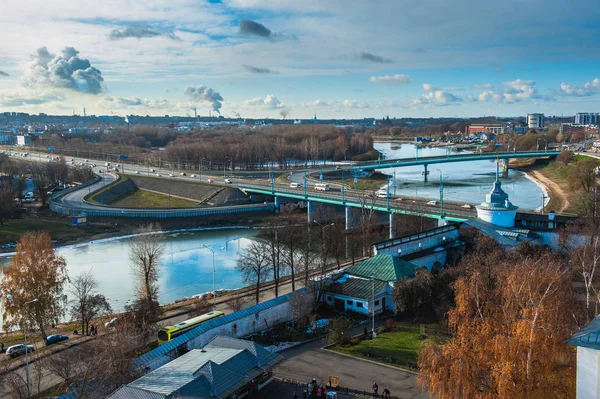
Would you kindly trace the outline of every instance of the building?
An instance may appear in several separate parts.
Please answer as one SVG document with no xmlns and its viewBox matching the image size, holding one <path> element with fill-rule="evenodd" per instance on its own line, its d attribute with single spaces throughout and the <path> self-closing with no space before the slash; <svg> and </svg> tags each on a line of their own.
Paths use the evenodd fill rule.
<svg viewBox="0 0 600 399">
<path fill-rule="evenodd" d="M 17 145 L 20 146 L 30 146 L 32 142 L 32 139 L 30 135 L 18 135 L 17 138 Z"/>
<path fill-rule="evenodd" d="M 497 176 L 492 189 L 486 196 L 486 200 L 479 205 L 476 206 L 478 219 L 491 224 L 502 227 L 513 227 L 515 224 L 515 218 L 518 207 L 513 205 L 509 200 L 507 194 L 502 190 L 498 171 Z"/>
<path fill-rule="evenodd" d="M 201 349 L 195 349 L 119 389 L 107 398 L 112 399 L 173 399 L 177 398 L 196 399 L 229 399 L 237 395 L 241 397 L 247 394 L 254 384 L 259 390 L 272 381 L 272 367 L 282 360 L 281 356 L 270 352 L 254 342 L 222 336 L 217 336 Z"/>
<path fill-rule="evenodd" d="M 0 132 L 0 145 L 13 145 L 14 143 L 14 137 L 11 133 L 5 132 Z"/>
<path fill-rule="evenodd" d="M 598 316 L 570 338 L 566 343 L 577 347 L 577 366 L 576 397 L 579 399 L 590 399 L 600 397 L 600 316 Z"/>
<path fill-rule="evenodd" d="M 379 313 L 388 310 L 393 310 L 395 306 L 392 297 L 393 283 L 403 278 L 414 278 L 417 266 L 398 257 L 387 254 L 379 254 L 348 267 L 325 289 L 325 302 L 339 311 L 351 311 L 366 314 L 374 312 Z"/>
<path fill-rule="evenodd" d="M 600 123 L 600 113 L 577 113 L 575 116 L 575 120 L 574 124 L 577 125 L 599 125 Z"/>
<path fill-rule="evenodd" d="M 467 131 L 465 133 L 470 136 L 475 136 L 479 133 L 492 133 L 495 135 L 502 134 L 505 132 L 504 125 L 500 124 L 481 124 L 477 125 L 471 125 L 467 127 Z"/>
<path fill-rule="evenodd" d="M 544 129 L 544 114 L 538 113 L 532 113 L 527 115 L 527 124 L 529 129 L 535 129 L 537 130 Z"/>
</svg>

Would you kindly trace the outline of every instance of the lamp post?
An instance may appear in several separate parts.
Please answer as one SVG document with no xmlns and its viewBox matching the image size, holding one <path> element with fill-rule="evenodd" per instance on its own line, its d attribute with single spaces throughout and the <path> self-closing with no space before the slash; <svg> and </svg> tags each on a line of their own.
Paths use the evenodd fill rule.
<svg viewBox="0 0 600 399">
<path fill-rule="evenodd" d="M 371 278 L 372 284 L 372 332 L 372 339 L 373 341 L 376 337 L 375 328 L 374 330 L 375 322 L 375 292 L 374 277 L 372 274 Z"/>
<path fill-rule="evenodd" d="M 27 344 L 27 324 L 26 326 L 27 320 L 23 315 L 24 342 L 25 346 L 26 368 L 26 373 L 27 395 L 28 399 L 31 394 L 29 369 L 28 354 L 29 350 Z M 38 298 L 34 299 L 24 303 L 18 302 L 23 310 L 28 304 L 38 302 Z M 7 295 L 7 300 L 12 300 L 15 298 L 11 295 Z"/>
<path fill-rule="evenodd" d="M 322 278 L 324 278 L 325 272 L 326 255 L 325 252 L 325 229 L 328 227 L 334 226 L 335 224 L 336 223 L 332 223 L 325 225 L 322 224 L 316 220 L 313 220 L 313 222 L 321 227 L 321 238 L 322 268 Z"/>
<path fill-rule="evenodd" d="M 345 203 L 345 186 L 344 176 L 345 170 L 342 170 L 342 182 L 341 189 L 342 203 L 346 204 Z"/>
<path fill-rule="evenodd" d="M 216 272 L 215 261 L 215 250 L 204 244 L 200 246 L 211 251 L 212 253 L 212 258 L 213 278 L 213 290 L 212 294 L 213 298 L 213 310 L 215 309 L 216 305 L 216 285 L 215 276 Z"/>
<path fill-rule="evenodd" d="M 440 175 L 440 219 L 442 219 L 444 218 L 443 207 L 443 177 L 442 172 L 440 169 L 436 168 Z"/>
</svg>

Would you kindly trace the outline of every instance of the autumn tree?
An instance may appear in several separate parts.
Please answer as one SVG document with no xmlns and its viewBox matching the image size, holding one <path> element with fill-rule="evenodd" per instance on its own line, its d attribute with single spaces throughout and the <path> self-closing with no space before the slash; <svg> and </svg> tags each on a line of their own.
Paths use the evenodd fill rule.
<svg viewBox="0 0 600 399">
<path fill-rule="evenodd" d="M 137 284 L 137 296 L 139 300 L 153 305 L 157 302 L 158 292 L 158 282 L 161 257 L 163 253 L 162 240 L 162 235 L 154 232 L 153 225 L 146 225 L 137 230 L 137 236 L 131 239 L 129 247 L 129 252 L 132 271 Z"/>
<path fill-rule="evenodd" d="M 46 327 L 57 322 L 63 314 L 64 299 L 63 290 L 68 278 L 65 259 L 55 253 L 50 235 L 46 232 L 27 232 L 21 236 L 17 245 L 17 250 L 8 268 L 3 270 L 3 279 L 0 283 L 0 293 L 5 297 L 11 296 L 13 300 L 5 301 L 3 319 L 8 326 L 17 325 L 22 317 L 31 324 L 39 328 L 44 340 L 47 338 Z M 27 306 L 21 305 L 29 301 Z"/>
<path fill-rule="evenodd" d="M 88 271 L 77 276 L 71 280 L 71 290 L 72 298 L 71 317 L 75 320 L 79 319 L 81 322 L 81 332 L 87 335 L 89 332 L 89 326 L 92 319 L 102 315 L 110 313 L 112 310 L 110 305 L 103 295 L 95 292 L 97 287 L 97 282 L 94 278 L 92 272 Z"/>
<path fill-rule="evenodd" d="M 575 187 L 579 186 L 587 192 L 592 191 L 596 180 L 597 174 L 596 170 L 598 166 L 597 162 L 591 159 L 587 159 L 577 163 L 574 168 L 569 171 L 569 177 L 571 184 Z"/>
<path fill-rule="evenodd" d="M 245 282 L 255 284 L 255 295 L 256 303 L 259 303 L 260 297 L 260 285 L 266 278 L 271 270 L 270 263 L 271 259 L 270 258 L 269 247 L 263 243 L 254 240 L 249 246 L 241 251 L 237 260 L 237 269 L 241 272 Z"/>
<path fill-rule="evenodd" d="M 574 159 L 574 155 L 572 151 L 566 150 L 564 150 L 560 152 L 561 153 L 557 156 L 556 160 L 565 164 L 565 166 L 569 164 Z"/>
<path fill-rule="evenodd" d="M 9 187 L 7 183 L 0 186 L 0 225 L 4 225 L 4 219 L 8 218 L 16 212 L 16 206 L 14 198 L 15 194 L 11 187 Z"/>
<path fill-rule="evenodd" d="M 506 256 L 491 268 L 469 267 L 466 275 L 455 282 L 456 307 L 449 312 L 449 327 L 453 335 L 446 344 L 426 344 L 419 355 L 419 384 L 437 398 L 507 398 L 572 397 L 575 389 L 575 369 L 573 365 L 572 352 L 564 342 L 572 332 L 573 302 L 570 269 L 552 254 L 547 253 L 535 259 L 516 255 Z"/>
</svg>

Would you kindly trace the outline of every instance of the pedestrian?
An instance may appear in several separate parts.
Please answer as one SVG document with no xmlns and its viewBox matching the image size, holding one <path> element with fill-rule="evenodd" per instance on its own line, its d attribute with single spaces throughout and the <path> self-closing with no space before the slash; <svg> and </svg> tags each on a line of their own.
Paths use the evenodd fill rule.
<svg viewBox="0 0 600 399">
<path fill-rule="evenodd" d="M 377 383 L 374 383 L 373 387 L 372 387 L 374 395 L 374 397 L 378 397 L 378 387 Z"/>
<path fill-rule="evenodd" d="M 298 399 L 298 396 L 296 392 L 294 392 L 293 395 L 293 399 Z"/>
<path fill-rule="evenodd" d="M 322 390 L 320 386 L 317 390 L 316 396 L 317 398 L 321 398 L 322 396 Z"/>
<path fill-rule="evenodd" d="M 0 343 L 1 347 L 0 345 L 0 353 L 4 353 L 4 343 Z"/>
<path fill-rule="evenodd" d="M 391 395 L 389 389 L 385 388 L 383 391 L 383 393 L 382 397 L 384 398 L 389 399 Z"/>
</svg>

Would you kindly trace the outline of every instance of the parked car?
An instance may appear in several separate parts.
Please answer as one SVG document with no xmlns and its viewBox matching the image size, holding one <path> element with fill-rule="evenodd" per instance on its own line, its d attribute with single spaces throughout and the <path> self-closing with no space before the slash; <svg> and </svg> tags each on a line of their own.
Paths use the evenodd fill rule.
<svg viewBox="0 0 600 399">
<path fill-rule="evenodd" d="M 35 351 L 35 348 L 31 345 L 27 345 L 26 347 L 23 343 L 18 345 L 10 346 L 6 351 L 6 355 L 12 358 L 14 358 L 23 355 L 27 352 L 31 352 Z"/>
<path fill-rule="evenodd" d="M 69 339 L 69 337 L 67 336 L 56 334 L 55 335 L 51 335 L 47 337 L 46 344 L 47 346 Z"/>
</svg>

